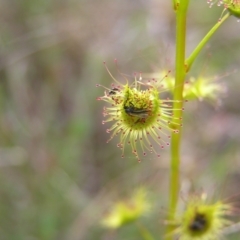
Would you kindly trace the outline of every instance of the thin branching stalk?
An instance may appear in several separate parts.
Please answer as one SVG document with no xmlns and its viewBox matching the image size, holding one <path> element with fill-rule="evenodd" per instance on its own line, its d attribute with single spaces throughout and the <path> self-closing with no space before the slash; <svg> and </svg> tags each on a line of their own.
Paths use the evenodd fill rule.
<svg viewBox="0 0 240 240">
<path fill-rule="evenodd" d="M 191 54 L 187 59 L 185 63 L 187 73 L 189 71 L 195 59 L 196 59 L 200 52 L 209 40 L 217 30 L 230 15 L 229 11 L 227 14 L 225 14 L 223 18 L 216 23 L 206 35 L 201 41 Z"/>
</svg>

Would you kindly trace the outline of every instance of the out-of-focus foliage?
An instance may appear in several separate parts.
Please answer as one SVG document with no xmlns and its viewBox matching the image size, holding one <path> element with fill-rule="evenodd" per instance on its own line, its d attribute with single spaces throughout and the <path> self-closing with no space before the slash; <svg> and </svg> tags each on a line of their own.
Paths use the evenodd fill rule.
<svg viewBox="0 0 240 240">
<path fill-rule="evenodd" d="M 112 208 L 106 216 L 103 216 L 102 224 L 107 228 L 111 229 L 112 228 L 119 228 L 129 223 L 136 221 L 140 218 L 148 213 L 150 209 L 150 203 L 148 202 L 146 189 L 141 188 L 136 190 L 135 191 L 132 195 L 132 196 L 127 199 L 116 202 L 111 208 Z"/>
<path fill-rule="evenodd" d="M 147 156 L 140 165 L 132 155 L 127 155 L 123 160 L 115 142 L 105 143 L 108 137 L 102 124 L 102 104 L 96 101 L 96 97 L 101 96 L 104 90 L 95 87 L 96 83 L 110 86 L 112 81 L 101 63 L 106 60 L 115 77 L 117 72 L 112 60 L 118 58 L 120 71 L 130 75 L 135 71 L 150 72 L 161 66 L 165 68 L 173 69 L 174 56 L 175 28 L 174 13 L 171 8 L 171 2 L 163 0 L 137 1 L 118 0 L 114 1 L 74 0 L 2 0 L 0 11 L 0 191 L 0 240 L 61 240 L 124 239 L 129 240 L 140 239 L 138 231 L 131 225 L 125 227 L 118 232 L 108 232 L 100 226 L 101 218 L 111 205 L 112 201 L 131 193 L 134 188 L 143 185 L 153 192 L 156 210 L 143 224 L 159 239 L 162 227 L 161 221 L 164 217 L 159 210 L 161 206 L 167 206 L 168 163 L 169 159 L 168 150 L 164 151 L 160 160 L 153 155 Z M 240 82 L 234 73 L 226 78 L 221 79 L 228 85 L 229 93 L 219 111 L 205 103 L 190 103 L 186 105 L 184 124 L 183 149 L 183 188 L 188 180 L 194 180 L 196 186 L 208 188 L 209 184 L 219 181 L 230 183 L 225 193 L 232 194 L 239 190 L 239 159 L 240 125 L 239 120 Z M 205 69 L 202 64 L 209 58 L 207 53 L 212 52 L 212 57 L 209 61 L 207 71 L 212 74 L 221 75 L 238 67 L 240 62 L 239 25 L 235 19 L 230 19 L 210 41 L 210 46 L 195 64 L 191 76 L 195 73 L 199 76 Z M 201 38 L 218 19 L 221 13 L 221 9 L 215 8 L 209 9 L 205 2 L 192 0 L 190 5 L 187 55 L 193 49 Z"/>
</svg>

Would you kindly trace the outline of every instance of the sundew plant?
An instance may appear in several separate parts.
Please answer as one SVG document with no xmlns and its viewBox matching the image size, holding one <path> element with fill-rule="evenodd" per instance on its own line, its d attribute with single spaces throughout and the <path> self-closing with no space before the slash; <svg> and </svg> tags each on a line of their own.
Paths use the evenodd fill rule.
<svg viewBox="0 0 240 240">
<path fill-rule="evenodd" d="M 208 32 L 202 39 L 189 56 L 185 55 L 186 39 L 186 25 L 188 9 L 190 0 L 172 0 L 172 9 L 175 13 L 176 17 L 175 69 L 169 71 L 164 69 L 158 78 L 150 77 L 140 73 L 136 74 L 133 79 L 123 76 L 123 81 L 112 75 L 110 70 L 104 62 L 106 69 L 113 82 L 109 87 L 103 87 L 105 93 L 97 99 L 104 102 L 103 117 L 103 124 L 107 126 L 106 130 L 109 135 L 109 141 L 116 137 L 118 142 L 117 146 L 121 150 L 120 157 L 125 158 L 125 148 L 129 148 L 138 161 L 146 160 L 149 153 L 155 154 L 161 162 L 161 152 L 166 146 L 170 146 L 169 177 L 169 191 L 167 211 L 164 222 L 166 229 L 165 233 L 156 239 L 209 240 L 228 238 L 228 234 L 238 230 L 238 222 L 234 222 L 230 217 L 237 214 L 237 209 L 229 199 L 210 199 L 204 191 L 192 193 L 185 196 L 183 209 L 179 212 L 177 207 L 181 199 L 180 195 L 181 189 L 180 167 L 182 163 L 180 154 L 182 135 L 182 130 L 185 126 L 183 115 L 186 102 L 194 100 L 201 100 L 208 99 L 217 101 L 219 95 L 225 91 L 223 86 L 207 77 L 199 77 L 191 76 L 191 69 L 198 55 L 218 29 L 232 16 L 236 18 L 236 25 L 240 14 L 240 0 L 224 0 L 218 1 L 210 0 L 206 1 L 206 8 L 222 8 L 222 13 Z M 108 215 L 104 217 L 102 225 L 110 229 L 117 229 L 130 222 L 135 222 L 143 215 L 150 211 L 146 190 L 142 188 L 134 193 L 128 200 L 117 202 Z M 139 229 L 143 239 L 150 240 L 155 239 L 149 230 L 142 225 Z M 186 75 L 190 80 L 186 83 Z M 170 93 L 164 96 L 165 91 Z"/>
</svg>

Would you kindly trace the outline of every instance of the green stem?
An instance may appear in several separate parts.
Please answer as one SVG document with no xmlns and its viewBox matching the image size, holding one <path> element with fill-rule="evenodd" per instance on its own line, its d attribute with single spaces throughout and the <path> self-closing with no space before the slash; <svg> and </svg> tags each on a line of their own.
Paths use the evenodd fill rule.
<svg viewBox="0 0 240 240">
<path fill-rule="evenodd" d="M 169 213 L 168 220 L 170 221 L 174 219 L 178 200 L 179 186 L 179 177 L 180 155 L 181 129 L 180 125 L 181 127 L 182 111 L 178 110 L 183 108 L 183 99 L 182 92 L 183 94 L 184 81 L 186 72 L 184 63 L 185 61 L 185 49 L 186 27 L 186 19 L 187 11 L 189 0 L 182 0 L 179 5 L 176 14 L 176 60 L 175 64 L 176 69 L 175 82 L 175 87 L 173 95 L 174 100 L 175 100 L 173 108 L 173 115 L 176 120 L 176 128 L 180 133 L 173 133 L 171 140 L 171 155 L 170 178 L 169 206 Z M 168 234 L 173 230 L 170 225 L 167 230 L 168 239 L 171 239 L 171 235 Z"/>
<path fill-rule="evenodd" d="M 194 50 L 190 56 L 189 56 L 185 62 L 186 69 L 187 73 L 190 69 L 194 61 L 198 55 L 205 45 L 216 31 L 222 24 L 230 15 L 230 13 L 226 13 L 223 18 L 215 24 L 212 28 L 201 41 L 198 45 Z"/>
<path fill-rule="evenodd" d="M 137 222 L 137 226 L 140 232 L 143 239 L 146 240 L 154 240 L 153 236 L 151 234 L 142 224 L 138 223 Z"/>
</svg>

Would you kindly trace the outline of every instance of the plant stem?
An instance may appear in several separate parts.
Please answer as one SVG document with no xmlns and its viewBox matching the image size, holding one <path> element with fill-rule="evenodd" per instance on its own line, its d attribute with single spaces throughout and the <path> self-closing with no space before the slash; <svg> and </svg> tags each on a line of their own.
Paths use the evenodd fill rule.
<svg viewBox="0 0 240 240">
<path fill-rule="evenodd" d="M 137 223 L 137 226 L 140 232 L 143 239 L 146 240 L 154 240 L 153 236 L 151 234 L 145 227 L 145 226 L 139 223 Z"/>
<path fill-rule="evenodd" d="M 194 50 L 192 53 L 187 59 L 185 63 L 187 73 L 189 71 L 194 61 L 202 49 L 212 36 L 216 31 L 222 24 L 230 15 L 230 13 L 226 13 L 223 18 L 214 25 L 211 29 L 201 41 L 198 45 Z"/>
<path fill-rule="evenodd" d="M 178 100 L 174 103 L 173 110 L 173 116 L 177 119 L 176 123 L 176 127 L 179 131 L 179 133 L 173 133 L 171 140 L 171 155 L 170 178 L 169 206 L 169 215 L 168 217 L 169 221 L 174 220 L 178 200 L 179 186 L 179 177 L 180 155 L 181 129 L 181 125 L 182 113 L 183 112 L 178 109 L 182 109 L 183 105 L 183 96 L 182 96 L 186 71 L 184 61 L 185 63 L 185 49 L 186 27 L 186 19 L 187 11 L 189 0 L 182 0 L 179 5 L 178 9 L 176 12 L 176 59 L 175 66 L 176 70 L 175 75 L 175 87 L 173 95 L 174 100 Z M 172 229 L 171 225 L 167 230 L 168 236 Z M 168 238 L 171 239 L 171 236 Z"/>
</svg>

